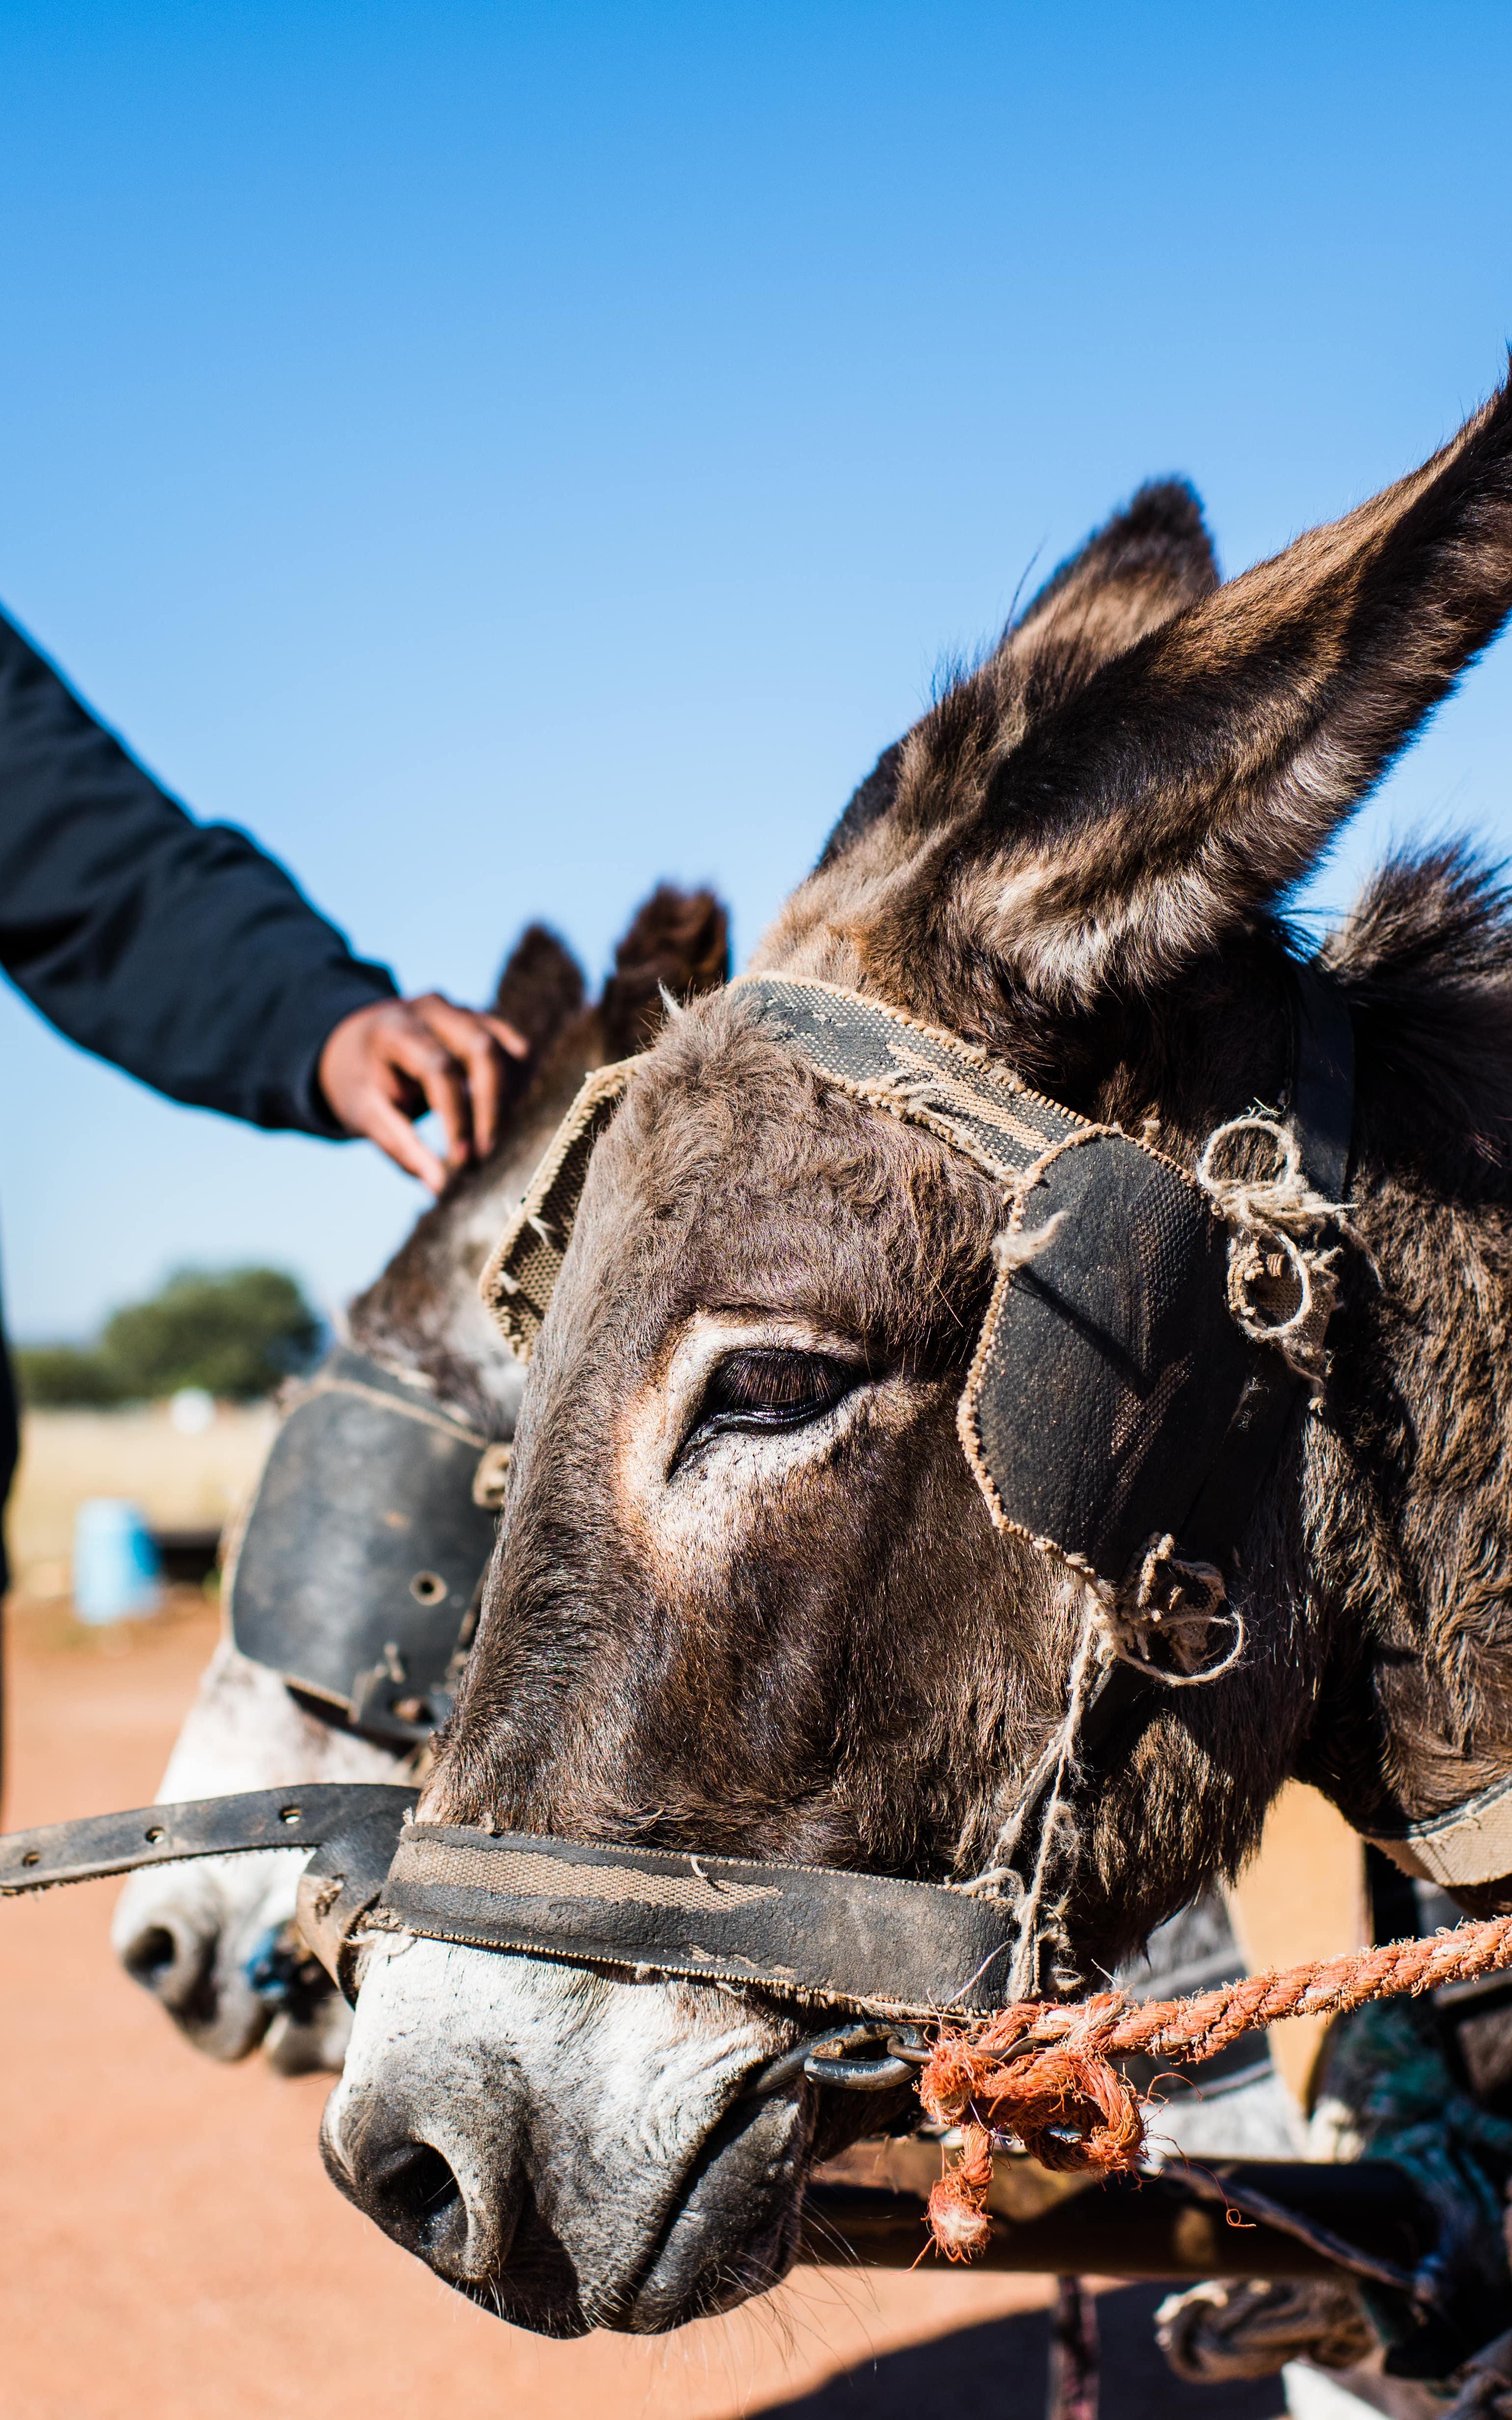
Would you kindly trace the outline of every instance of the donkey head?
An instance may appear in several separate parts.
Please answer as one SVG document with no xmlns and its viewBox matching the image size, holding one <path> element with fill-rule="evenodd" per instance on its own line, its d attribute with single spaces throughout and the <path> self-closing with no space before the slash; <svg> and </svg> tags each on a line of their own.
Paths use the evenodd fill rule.
<svg viewBox="0 0 1512 2420">
<path fill-rule="evenodd" d="M 674 1017 L 637 1066 L 592 1161 L 570 1249 L 531 1371 L 477 1654 L 421 1812 L 430 1820 L 962 1880 L 980 1872 L 1064 1709 L 1081 1587 L 1027 1544 L 995 1531 L 957 1437 L 956 1408 L 993 1280 L 1002 1194 L 944 1143 L 832 1088 L 763 1029 L 738 986 Z M 1278 903 L 1512 604 L 1512 393 L 1503 392 L 1422 473 L 1223 587 L 1189 490 L 1149 489 L 1055 577 L 996 649 L 883 759 L 761 950 L 758 966 L 869 994 L 980 1045 L 1070 1108 L 1150 1138 L 1190 1167 L 1211 1130 L 1288 1079 L 1289 974 Z M 758 1996 L 419 1942 L 372 1955 L 345 2083 L 327 2114 L 327 2159 L 343 2188 L 450 2281 L 530 2326 L 663 2328 L 764 2286 L 792 2258 L 805 2164 L 857 2120 L 808 2086 L 758 2104 L 739 2099 L 754 2066 L 795 2037 L 795 2011 Z M 1248 1528 L 1234 1590 L 1248 1640 L 1238 1668 L 1201 1690 L 1147 1691 L 1072 1807 L 1058 1885 L 1063 1973 L 1093 1975 L 1248 1851 L 1273 1790 L 1307 1755 L 1320 1698 L 1343 1684 L 1332 1608 L 1344 1603 L 1349 1539 L 1322 1506 L 1333 1490 L 1362 1537 L 1384 1517 L 1368 1495 L 1369 1438 L 1337 1435 L 1328 1408 L 1294 1427 Z M 1434 1179 L 1393 1139 L 1390 1068 L 1363 1032 L 1359 1186 L 1366 1243 Z M 1340 1344 L 1341 1401 L 1363 1394 Z"/>
<path fill-rule="evenodd" d="M 372 1285 L 348 1309 L 351 1343 L 492 1440 L 512 1437 L 523 1373 L 478 1301 L 477 1274 L 554 1126 L 589 1067 L 641 1049 L 662 1015 L 660 985 L 679 999 L 722 982 L 727 970 L 727 916 L 712 894 L 659 887 L 642 905 L 619 945 L 613 971 L 596 1003 L 587 1001 L 582 972 L 561 940 L 539 925 L 529 926 L 504 963 L 493 1004 L 531 1043 L 530 1055 L 489 1158 L 455 1176 Z M 266 2040 L 270 2058 L 285 2072 L 341 2064 L 347 2028 L 346 2005 L 288 1945 L 301 1856 L 292 1851 L 267 1857 L 211 1859 L 144 1872 L 129 1882 L 116 1910 L 115 1944 L 130 1974 L 152 1993 L 195 2046 L 217 2059 L 240 2059 Z M 403 1777 L 409 1753 L 343 1729 L 291 1695 L 277 1673 L 241 1654 L 227 1637 L 217 1649 L 175 1747 L 160 1794 L 166 1800 L 313 1781 L 385 1781 Z"/>
</svg>

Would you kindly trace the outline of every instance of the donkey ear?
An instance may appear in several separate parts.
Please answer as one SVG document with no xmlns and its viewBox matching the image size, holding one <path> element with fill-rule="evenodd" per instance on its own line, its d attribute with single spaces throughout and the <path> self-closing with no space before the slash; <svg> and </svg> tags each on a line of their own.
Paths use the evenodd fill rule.
<svg viewBox="0 0 1512 2420">
<path fill-rule="evenodd" d="M 978 779 L 959 778 L 967 768 L 950 729 L 980 728 L 981 706 L 960 691 L 912 737 L 896 814 L 906 816 L 909 792 L 953 791 L 954 927 L 1026 992 L 1058 1007 L 1090 1001 L 1110 989 L 1150 988 L 1280 897 L 1298 878 L 1512 610 L 1512 384 L 1507 385 L 1423 469 L 1183 611 L 1044 710 L 1023 713 L 977 752 Z"/>
<path fill-rule="evenodd" d="M 615 953 L 615 970 L 606 985 L 599 1005 L 609 1056 L 615 1059 L 644 1049 L 663 1017 L 662 990 L 678 1000 L 721 986 L 730 977 L 729 917 L 723 904 L 708 890 L 687 892 L 663 883 L 640 908 Z"/>
<path fill-rule="evenodd" d="M 1061 688 L 1074 684 L 1218 587 L 1219 573 L 1197 493 L 1182 479 L 1149 483 L 1053 573 L 1006 634 L 1002 649 L 1027 669 L 1052 676 Z"/>
<path fill-rule="evenodd" d="M 1218 570 L 1199 500 L 1188 481 L 1173 479 L 1149 483 L 1055 571 L 1004 634 L 991 660 L 992 671 L 1020 693 L 1026 682 L 1041 693 L 1062 694 L 1083 682 L 1104 662 L 1218 586 Z M 888 747 L 855 792 L 831 832 L 814 869 L 821 871 L 889 814 L 897 799 L 907 739 Z"/>
<path fill-rule="evenodd" d="M 500 975 L 492 1006 L 494 1013 L 513 1026 L 530 1043 L 532 1059 L 537 1061 L 584 1003 L 585 988 L 582 970 L 560 938 L 540 923 L 531 923 L 517 941 Z"/>
</svg>

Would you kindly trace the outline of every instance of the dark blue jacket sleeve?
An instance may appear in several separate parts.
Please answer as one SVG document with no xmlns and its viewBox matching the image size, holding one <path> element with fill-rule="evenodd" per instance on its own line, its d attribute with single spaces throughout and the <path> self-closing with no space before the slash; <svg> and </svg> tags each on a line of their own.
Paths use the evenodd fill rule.
<svg viewBox="0 0 1512 2420">
<path fill-rule="evenodd" d="M 69 1038 L 172 1097 L 266 1126 L 337 1135 L 316 1078 L 319 1053 L 332 1028 L 349 1012 L 395 994 L 388 970 L 354 958 L 340 934 L 313 909 L 287 875 L 238 829 L 195 823 L 95 720 L 20 632 L 0 614 L 0 965 L 39 1010 Z"/>
</svg>

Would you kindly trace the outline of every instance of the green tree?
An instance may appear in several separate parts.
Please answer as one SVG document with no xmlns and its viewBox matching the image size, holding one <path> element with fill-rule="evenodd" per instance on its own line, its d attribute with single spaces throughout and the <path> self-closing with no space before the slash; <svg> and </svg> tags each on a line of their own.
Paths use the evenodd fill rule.
<svg viewBox="0 0 1512 2420">
<path fill-rule="evenodd" d="M 97 1350 L 67 1344 L 19 1347 L 12 1356 L 21 1397 L 25 1404 L 39 1407 L 101 1406 L 120 1400 L 119 1385 Z"/>
<path fill-rule="evenodd" d="M 265 1396 L 313 1363 L 321 1343 L 322 1326 L 293 1277 L 273 1269 L 253 1266 L 216 1272 L 187 1267 L 173 1273 L 155 1297 L 115 1312 L 103 1330 L 98 1356 L 121 1398 L 139 1400 L 161 1397 L 186 1387 L 198 1387 L 218 1397 L 244 1401 Z"/>
</svg>

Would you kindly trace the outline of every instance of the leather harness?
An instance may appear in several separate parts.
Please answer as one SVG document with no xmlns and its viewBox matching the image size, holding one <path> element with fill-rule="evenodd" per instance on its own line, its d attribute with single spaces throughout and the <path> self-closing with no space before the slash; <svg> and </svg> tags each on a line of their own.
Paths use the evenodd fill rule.
<svg viewBox="0 0 1512 2420">
<path fill-rule="evenodd" d="M 829 986 L 759 976 L 740 985 L 762 1026 L 839 1090 L 933 1131 L 1008 1187 L 1017 1218 L 1042 1228 L 1066 1212 L 1040 1254 L 996 1285 L 962 1405 L 962 1439 L 995 1517 L 1103 1590 L 1116 1594 L 1156 1536 L 1176 1576 L 1200 1559 L 1228 1586 L 1240 1536 L 1303 1388 L 1279 1354 L 1239 1334 L 1224 1294 L 1224 1228 L 1188 1173 L 1147 1145 L 1042 1099 L 958 1038 Z M 329 1784 L 219 1798 L 42 1827 L 0 1838 L 0 1896 L 184 1858 L 285 1847 L 315 1850 L 301 1883 L 300 1926 L 332 1978 L 354 1997 L 363 1947 L 393 1931 L 627 1970 L 746 1984 L 810 2008 L 852 2013 L 845 2041 L 904 2026 L 854 2078 L 818 2060 L 830 2081 L 897 2082 L 906 2071 L 908 2020 L 985 2014 L 1004 2004 L 1019 1924 L 1011 1902 L 957 1887 L 872 1874 L 416 1823 L 406 1787 Z M 428 1499 L 410 1465 L 443 1474 L 450 1504 L 484 1441 L 359 1357 L 339 1353 L 285 1426 L 237 1560 L 233 1588 L 237 1643 L 304 1689 L 407 1738 L 411 1713 L 369 1685 L 375 1667 L 432 1707 L 455 1680 L 460 1621 L 492 1519 L 422 1532 L 403 1526 Z M 633 1061 L 589 1079 L 483 1279 L 484 1291 L 517 1349 L 528 1355 L 566 1249 L 592 1148 L 621 1098 Z M 1347 1007 L 1320 970 L 1298 969 L 1290 1122 L 1309 1181 L 1335 1202 L 1348 1181 L 1353 1051 Z M 1108 1661 L 1082 1715 L 1078 1755 L 1093 1767 L 1168 1674 L 1151 1658 Z M 446 1583 L 429 1625 L 395 1629 L 422 1533 L 427 1569 Z M 404 1435 L 384 1496 L 403 1517 L 375 1542 L 363 1459 Z M 350 1626 L 332 1625 L 310 1576 L 315 1564 L 347 1573 Z M 1048 1453 L 1038 1445 L 1050 1395 L 1068 1411 Z M 812 2039 L 765 2074 L 763 2090 L 814 2053 Z M 1047 1785 L 1040 1772 L 1026 1784 L 1026 1812 Z M 1014 1419 L 1033 1384 L 1036 1418 Z M 1144 1416 L 1111 1419 L 1115 1400 Z M 290 1608 L 308 1608 L 308 1638 Z"/>
<path fill-rule="evenodd" d="M 482 1578 L 493 1544 L 496 1513 L 487 1481 L 502 1451 L 445 1405 L 363 1354 L 339 1346 L 295 1398 L 279 1430 L 226 1573 L 229 1627 L 239 1652 L 279 1674 L 302 1702 L 324 1718 L 396 1746 L 419 1743 L 447 1717 L 475 1625 Z"/>
</svg>

